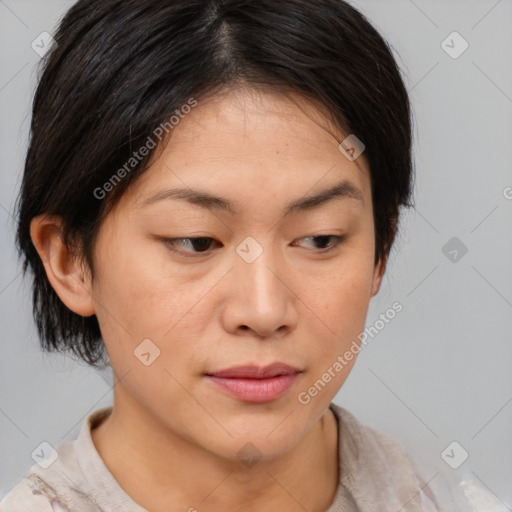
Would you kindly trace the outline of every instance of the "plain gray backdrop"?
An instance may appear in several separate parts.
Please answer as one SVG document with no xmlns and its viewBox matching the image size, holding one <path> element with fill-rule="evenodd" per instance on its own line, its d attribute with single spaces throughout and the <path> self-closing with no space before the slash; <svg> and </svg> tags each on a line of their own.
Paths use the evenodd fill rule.
<svg viewBox="0 0 512 512">
<path fill-rule="evenodd" d="M 416 120 L 415 145 L 415 209 L 403 213 L 400 230 L 380 292 L 371 302 L 366 325 L 370 326 L 397 300 L 404 309 L 368 342 L 334 402 L 350 410 L 359 420 L 400 440 L 410 452 L 422 457 L 436 471 L 451 472 L 458 478 L 473 476 L 508 506 L 512 507 L 512 258 L 512 30 L 512 2 L 508 0 L 451 1 L 431 0 L 352 0 L 352 4 L 364 13 L 391 44 L 410 93 Z M 55 446 L 76 436 L 86 416 L 96 409 L 112 404 L 111 378 L 76 363 L 69 358 L 41 353 L 32 318 L 29 280 L 22 280 L 15 252 L 13 207 L 20 181 L 30 121 L 30 104 L 35 86 L 39 57 L 30 44 L 43 32 L 53 33 L 57 22 L 73 2 L 64 0 L 0 0 L 1 73 L 0 78 L 0 162 L 0 301 L 2 341 L 0 415 L 0 496 L 4 496 L 34 463 L 30 454 L 44 440 Z M 469 458 L 457 469 L 449 468 L 441 454 L 455 440 L 455 457 L 468 452 Z"/>
</svg>

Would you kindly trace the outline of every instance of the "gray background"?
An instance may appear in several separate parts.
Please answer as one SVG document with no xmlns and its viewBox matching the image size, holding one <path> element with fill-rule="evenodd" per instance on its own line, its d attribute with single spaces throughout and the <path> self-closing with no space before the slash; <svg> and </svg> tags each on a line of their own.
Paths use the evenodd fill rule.
<svg viewBox="0 0 512 512">
<path fill-rule="evenodd" d="M 512 1 L 361 0 L 353 2 L 391 43 L 404 73 L 415 110 L 416 209 L 404 213 L 401 229 L 380 293 L 372 301 L 367 320 L 368 327 L 398 299 L 404 309 L 369 342 L 335 401 L 355 414 L 360 420 L 400 440 L 408 450 L 422 457 L 436 471 L 451 472 L 458 478 L 470 474 L 512 508 L 512 343 L 510 327 L 512 308 L 512 200 L 510 154 L 512 130 Z M 38 56 L 30 44 L 43 30 L 52 33 L 58 19 L 73 2 L 62 0 L 0 0 L 1 73 L 0 78 L 0 162 L 0 306 L 2 339 L 0 415 L 0 496 L 4 496 L 34 463 L 30 454 L 44 440 L 55 446 L 76 436 L 85 417 L 95 409 L 112 404 L 111 379 L 61 356 L 41 354 L 31 314 L 28 280 L 23 283 L 14 250 L 12 209 L 19 184 L 30 119 L 30 102 L 36 81 Z M 469 459 L 456 470 L 449 469 L 440 454 L 453 440 L 469 452 Z M 450 57 L 440 44 L 455 30 L 469 43 L 469 48 L 457 58 Z M 453 236 L 469 251 L 452 262 L 442 249 Z M 453 41 L 453 50 L 460 48 L 460 41 Z"/>
</svg>

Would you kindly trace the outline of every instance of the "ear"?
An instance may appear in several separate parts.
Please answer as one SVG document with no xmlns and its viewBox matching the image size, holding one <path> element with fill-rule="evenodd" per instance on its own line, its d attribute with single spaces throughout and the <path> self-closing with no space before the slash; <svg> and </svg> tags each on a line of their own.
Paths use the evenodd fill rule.
<svg viewBox="0 0 512 512">
<path fill-rule="evenodd" d="M 72 311 L 84 317 L 95 314 L 94 304 L 91 291 L 92 287 L 89 275 L 82 266 L 73 251 L 63 243 L 62 218 L 43 214 L 32 219 L 30 227 L 30 234 L 34 245 L 43 263 L 49 282 L 63 303 Z"/>
<path fill-rule="evenodd" d="M 378 293 L 386 268 L 390 250 L 391 245 L 396 233 L 398 220 L 398 216 L 395 212 L 391 219 L 391 234 L 387 244 L 386 244 L 384 248 L 384 252 L 385 256 L 379 260 L 377 264 L 375 265 L 371 293 L 371 298 Z"/>
<path fill-rule="evenodd" d="M 386 261 L 381 259 L 375 266 L 372 284 L 371 293 L 371 298 L 378 293 L 385 271 L 386 267 Z"/>
</svg>

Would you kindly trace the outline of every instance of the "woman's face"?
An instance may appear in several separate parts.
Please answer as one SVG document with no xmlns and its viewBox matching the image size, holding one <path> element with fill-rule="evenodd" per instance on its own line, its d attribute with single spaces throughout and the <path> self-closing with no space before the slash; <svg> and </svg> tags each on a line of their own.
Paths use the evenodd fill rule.
<svg viewBox="0 0 512 512">
<path fill-rule="evenodd" d="M 94 305 L 112 367 L 121 380 L 116 387 L 116 407 L 130 415 L 142 411 L 159 426 L 216 455 L 234 460 L 248 441 L 269 461 L 291 449 L 321 417 L 351 370 L 355 358 L 334 371 L 335 364 L 363 330 L 370 299 L 378 290 L 383 269 L 374 266 L 374 231 L 369 170 L 363 156 L 352 162 L 339 150 L 337 140 L 325 130 L 325 120 L 304 101 L 299 107 L 281 97 L 243 90 L 201 102 L 173 128 L 170 142 L 144 175 L 130 187 L 102 225 L 95 245 Z M 241 369 L 222 375 L 220 371 L 243 366 L 266 367 L 275 363 L 288 364 L 288 374 L 260 380 L 248 379 Z M 325 384 L 314 393 L 307 392 L 320 379 Z M 337 195 L 325 192 L 338 186 Z"/>
</svg>

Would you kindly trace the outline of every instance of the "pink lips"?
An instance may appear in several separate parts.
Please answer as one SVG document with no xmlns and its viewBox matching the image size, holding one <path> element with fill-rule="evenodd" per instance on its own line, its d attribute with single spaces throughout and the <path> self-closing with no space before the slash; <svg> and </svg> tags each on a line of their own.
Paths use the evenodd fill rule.
<svg viewBox="0 0 512 512">
<path fill-rule="evenodd" d="M 275 363 L 265 367 L 249 366 L 234 367 L 206 375 L 210 380 L 225 391 L 244 401 L 258 403 L 274 400 L 281 396 L 284 392 L 290 388 L 301 371 L 288 365 L 281 363 Z"/>
</svg>

